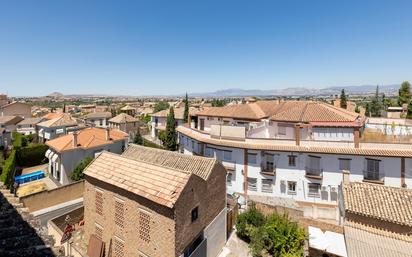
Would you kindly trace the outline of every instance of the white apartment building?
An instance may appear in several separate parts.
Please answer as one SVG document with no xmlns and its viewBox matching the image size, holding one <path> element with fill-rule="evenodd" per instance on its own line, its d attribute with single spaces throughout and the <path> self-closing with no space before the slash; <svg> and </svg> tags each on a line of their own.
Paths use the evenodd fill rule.
<svg viewBox="0 0 412 257">
<path fill-rule="evenodd" d="M 188 125 L 178 127 L 180 151 L 185 153 L 213 157 L 220 159 L 227 170 L 227 192 L 239 194 L 241 203 L 248 199 L 259 199 L 277 204 L 297 204 L 305 210 L 305 215 L 322 218 L 338 219 L 339 215 L 337 206 L 340 195 L 339 190 L 342 181 L 343 173 L 349 173 L 349 181 L 382 184 L 395 187 L 412 187 L 412 144 L 394 144 L 361 142 L 362 134 L 366 120 L 358 114 L 324 103 L 309 101 L 259 101 L 254 103 L 210 108 L 191 116 Z"/>
<path fill-rule="evenodd" d="M 93 112 L 95 113 L 90 113 L 86 114 L 83 118 L 83 120 L 86 125 L 87 126 L 96 127 L 105 128 L 109 127 L 109 122 L 108 122 L 112 117 L 112 116 L 111 112 Z"/>
</svg>

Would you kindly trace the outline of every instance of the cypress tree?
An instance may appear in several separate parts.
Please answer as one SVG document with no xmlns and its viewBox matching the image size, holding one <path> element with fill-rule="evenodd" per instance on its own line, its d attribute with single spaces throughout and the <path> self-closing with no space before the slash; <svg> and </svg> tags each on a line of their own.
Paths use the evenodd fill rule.
<svg viewBox="0 0 412 257">
<path fill-rule="evenodd" d="M 347 95 L 346 97 L 345 91 L 346 90 L 342 89 L 340 97 L 340 107 L 344 109 L 348 108 L 347 107 Z"/>
<path fill-rule="evenodd" d="M 176 150 L 177 144 L 177 136 L 175 124 L 174 110 L 172 106 L 167 117 L 166 132 L 165 141 L 163 142 L 164 146 L 167 150 L 173 151 Z"/>
<path fill-rule="evenodd" d="M 188 94 L 186 93 L 185 99 L 185 103 L 184 116 L 184 121 L 185 123 L 188 122 L 189 110 Z"/>
</svg>

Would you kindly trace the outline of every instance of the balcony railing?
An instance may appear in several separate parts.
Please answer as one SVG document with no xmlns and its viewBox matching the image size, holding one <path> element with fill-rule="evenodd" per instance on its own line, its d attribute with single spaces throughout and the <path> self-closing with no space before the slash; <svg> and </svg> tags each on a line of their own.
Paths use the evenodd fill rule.
<svg viewBox="0 0 412 257">
<path fill-rule="evenodd" d="M 306 171 L 306 176 L 310 177 L 321 178 L 322 176 L 323 170 L 319 168 L 306 167 L 305 169 Z"/>
<path fill-rule="evenodd" d="M 275 175 L 276 171 L 276 166 L 274 165 L 269 165 L 261 164 L 261 173 L 265 175 Z"/>
<path fill-rule="evenodd" d="M 365 180 L 373 182 L 383 183 L 384 179 L 384 174 L 378 171 L 371 171 L 365 170 L 363 171 L 364 179 Z"/>
</svg>

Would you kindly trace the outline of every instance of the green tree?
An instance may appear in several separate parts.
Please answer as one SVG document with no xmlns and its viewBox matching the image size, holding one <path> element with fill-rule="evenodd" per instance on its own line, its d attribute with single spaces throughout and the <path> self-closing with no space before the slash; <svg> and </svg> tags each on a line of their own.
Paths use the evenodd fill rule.
<svg viewBox="0 0 412 257">
<path fill-rule="evenodd" d="M 186 92 L 185 101 L 184 117 L 184 121 L 185 123 L 188 122 L 189 112 L 189 106 L 188 95 Z"/>
<path fill-rule="evenodd" d="M 166 131 L 165 134 L 163 141 L 163 144 L 166 149 L 172 151 L 176 150 L 177 144 L 176 122 L 175 119 L 174 115 L 174 111 L 173 107 L 170 107 L 169 113 L 167 117 Z"/>
<path fill-rule="evenodd" d="M 412 119 L 412 101 L 409 101 L 407 108 L 407 113 L 406 118 L 411 119 Z"/>
<path fill-rule="evenodd" d="M 355 111 L 356 113 L 360 113 L 360 109 L 358 105 L 355 106 Z"/>
<path fill-rule="evenodd" d="M 376 90 L 375 95 L 372 99 L 370 107 L 370 111 L 372 116 L 375 117 L 380 117 L 381 113 L 381 111 L 382 107 L 381 102 L 379 98 L 379 86 L 377 86 Z"/>
<path fill-rule="evenodd" d="M 366 103 L 365 108 L 365 116 L 370 117 L 370 110 L 369 103 Z"/>
<path fill-rule="evenodd" d="M 236 232 L 239 237 L 247 241 L 249 241 L 251 236 L 252 231 L 250 230 L 254 227 L 258 227 L 262 226 L 265 222 L 265 217 L 260 211 L 256 209 L 255 205 L 252 204 L 246 211 L 241 214 L 239 214 L 237 219 L 236 222 Z"/>
<path fill-rule="evenodd" d="M 345 93 L 345 90 L 343 89 L 341 90 L 340 101 L 340 107 L 344 109 L 348 108 L 347 107 L 347 97 Z"/>
<path fill-rule="evenodd" d="M 399 91 L 398 102 L 399 106 L 402 106 L 402 104 L 409 103 L 411 99 L 411 85 L 408 81 L 404 81 L 401 85 Z"/>
<path fill-rule="evenodd" d="M 143 145 L 144 141 L 142 135 L 140 134 L 140 130 L 138 130 L 134 137 L 133 142 L 134 144 Z"/>
<path fill-rule="evenodd" d="M 160 111 L 168 109 L 170 106 L 168 102 L 164 101 L 160 101 L 155 104 L 154 111 L 155 113 Z"/>
<path fill-rule="evenodd" d="M 148 114 L 143 114 L 140 116 L 140 120 L 147 124 L 148 123 L 151 121 L 151 116 Z"/>
<path fill-rule="evenodd" d="M 84 178 L 84 174 L 83 173 L 84 169 L 88 166 L 93 159 L 94 158 L 89 156 L 82 160 L 76 167 L 70 176 L 73 181 L 78 181 Z"/>
</svg>

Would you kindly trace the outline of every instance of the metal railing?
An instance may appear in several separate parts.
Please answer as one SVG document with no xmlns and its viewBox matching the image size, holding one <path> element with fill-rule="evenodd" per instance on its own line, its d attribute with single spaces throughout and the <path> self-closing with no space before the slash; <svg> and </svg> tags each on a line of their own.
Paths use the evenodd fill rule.
<svg viewBox="0 0 412 257">
<path fill-rule="evenodd" d="M 311 176 L 317 176 L 321 177 L 323 172 L 323 169 L 318 168 L 306 167 L 305 166 L 306 174 L 306 175 Z"/>
<path fill-rule="evenodd" d="M 378 171 L 371 171 L 365 170 L 363 171 L 364 179 L 366 180 L 379 181 L 383 181 L 384 179 L 384 174 Z"/>
</svg>

